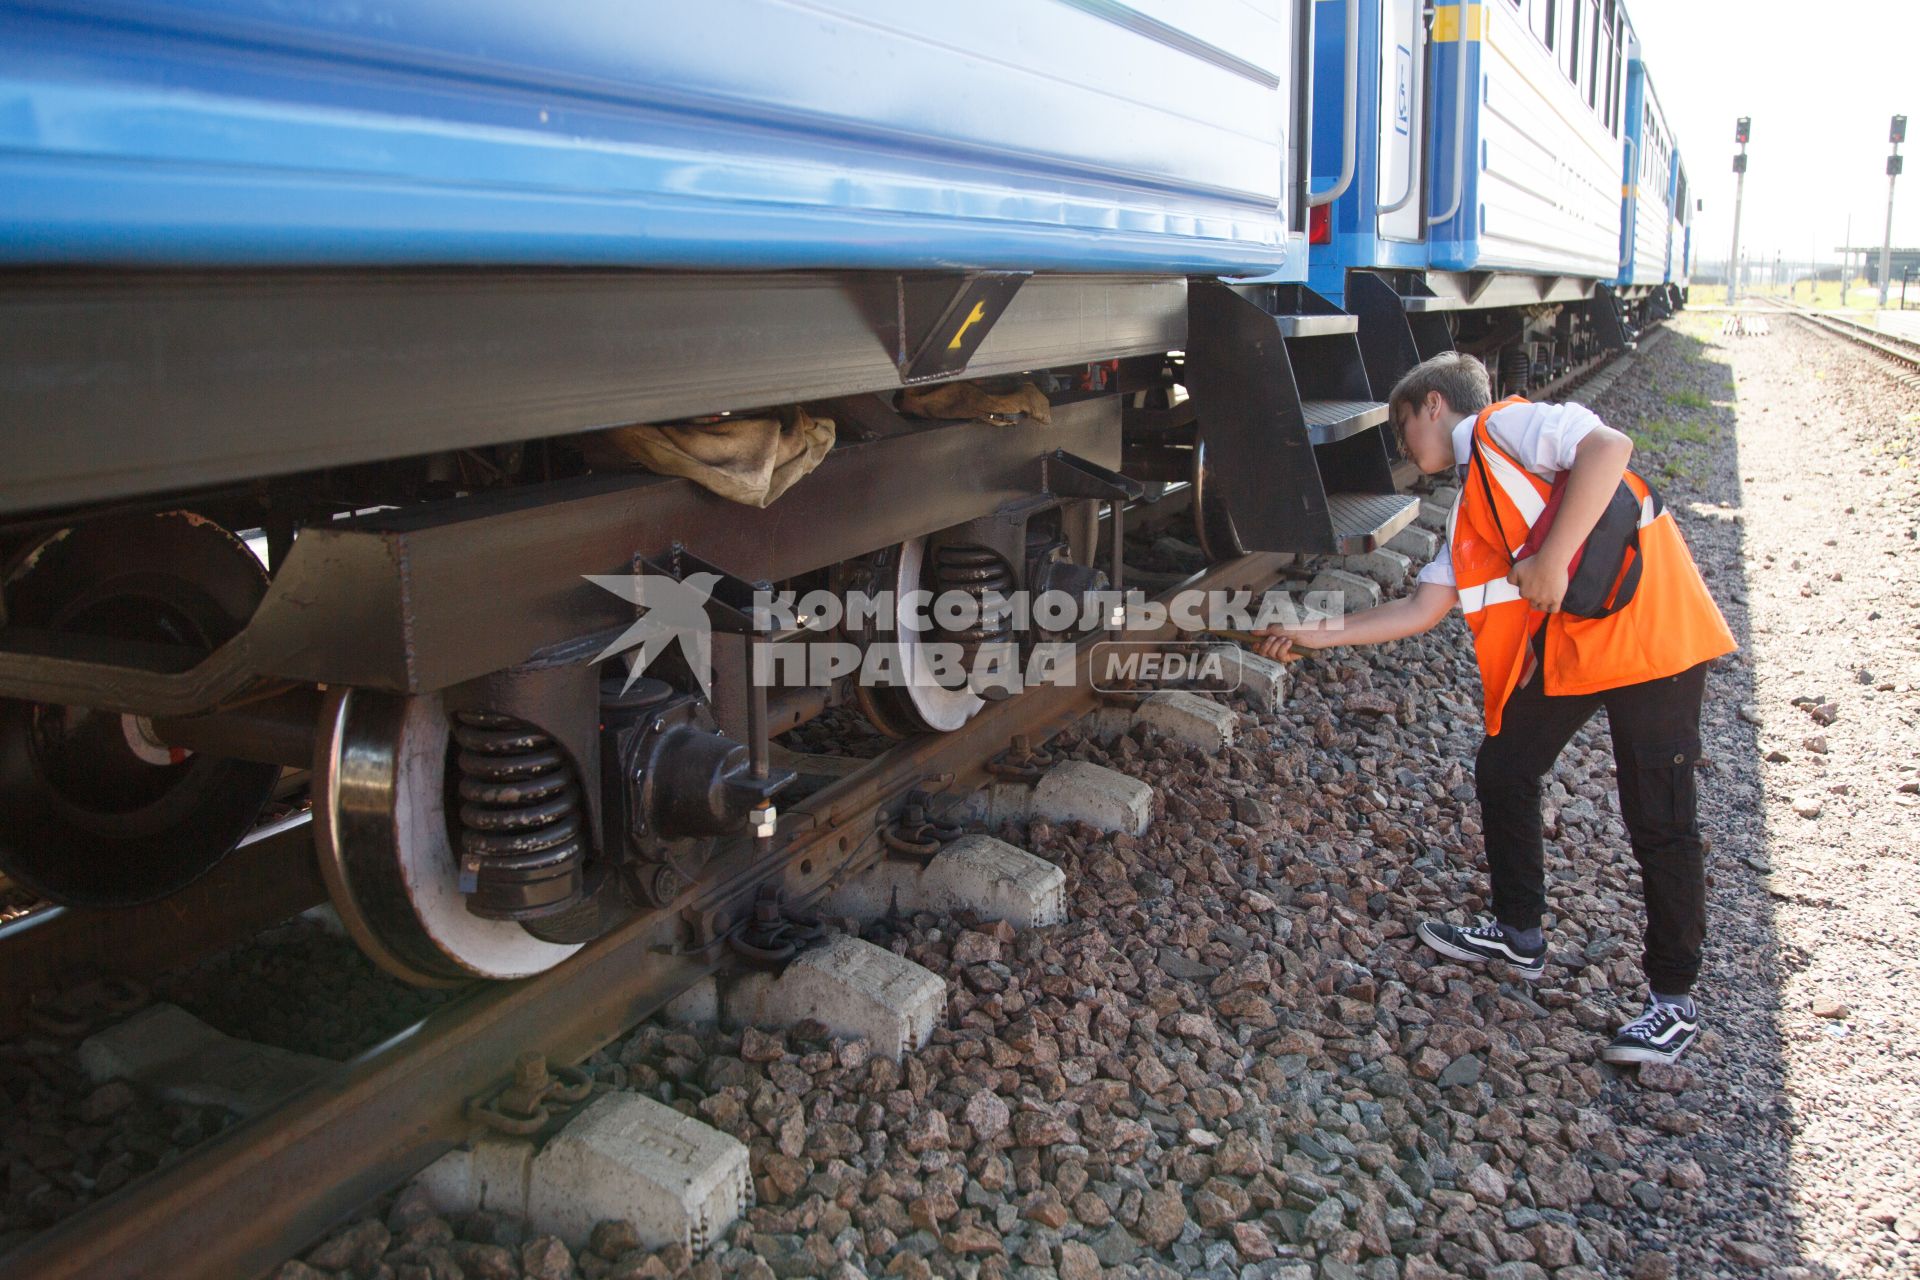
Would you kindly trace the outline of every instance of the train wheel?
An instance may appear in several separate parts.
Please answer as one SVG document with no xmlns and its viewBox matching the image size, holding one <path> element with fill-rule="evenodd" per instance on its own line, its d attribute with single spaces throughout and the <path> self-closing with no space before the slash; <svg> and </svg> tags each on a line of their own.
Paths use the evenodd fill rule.
<svg viewBox="0 0 1920 1280">
<path fill-rule="evenodd" d="M 210 757 L 172 749 L 154 739 L 140 717 L 80 707 L 0 700 L 0 870 L 57 903 L 91 907 L 133 905 L 172 893 L 209 870 L 255 825 L 280 773 L 279 766 Z M 267 590 L 264 569 L 243 543 L 221 527 L 184 511 L 104 521 L 61 531 L 28 554 L 5 584 L 6 615 L 12 624 L 42 630 L 211 651 L 243 629 Z"/>
<path fill-rule="evenodd" d="M 1216 563 L 1242 555 L 1246 552 L 1224 502 L 1218 492 L 1217 478 L 1209 474 L 1205 423 L 1196 429 L 1191 487 L 1191 506 L 1197 543 L 1209 562 Z"/>
<path fill-rule="evenodd" d="M 899 661 L 898 678 L 884 685 L 856 684 L 856 700 L 867 718 L 883 733 L 900 738 L 931 732 L 949 732 L 960 728 L 982 708 L 984 700 L 965 685 L 949 689 L 933 677 L 926 645 L 934 642 L 934 633 L 914 629 L 908 605 L 912 592 L 934 589 L 926 563 L 928 539 L 919 538 L 879 552 L 867 567 L 874 589 L 890 593 L 895 615 L 877 620 L 868 643 L 893 645 Z"/>
<path fill-rule="evenodd" d="M 517 922 L 483 918 L 470 912 L 457 880 L 458 872 L 446 818 L 451 727 L 440 697 L 396 695 L 336 688 L 324 700 L 314 766 L 315 826 L 321 869 L 333 903 L 352 938 L 386 972 L 418 986 L 444 986 L 470 979 L 514 979 L 544 972 L 572 955 L 579 946 L 542 941 Z"/>
</svg>

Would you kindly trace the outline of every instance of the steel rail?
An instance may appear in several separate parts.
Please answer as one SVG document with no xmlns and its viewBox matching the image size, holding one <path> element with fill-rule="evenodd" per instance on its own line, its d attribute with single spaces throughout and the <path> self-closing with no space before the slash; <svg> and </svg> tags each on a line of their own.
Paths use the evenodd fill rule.
<svg viewBox="0 0 1920 1280">
<path fill-rule="evenodd" d="M 1781 301 L 1768 299 L 1804 323 L 1874 351 L 1911 369 L 1920 370 L 1920 342 L 1887 333 L 1847 318 L 1825 315 Z"/>
<path fill-rule="evenodd" d="M 638 916 L 540 977 L 478 987 L 261 1116 L 242 1122 L 161 1171 L 69 1218 L 0 1260 L 0 1280 L 178 1280 L 259 1275 L 302 1249 L 333 1225 L 464 1139 L 469 1130 L 464 1101 L 506 1078 L 517 1055 L 533 1049 L 557 1063 L 577 1063 L 719 967 L 722 948 L 687 946 L 688 923 L 713 940 L 763 883 L 779 883 L 789 903 L 804 904 L 883 858 L 878 829 L 887 807 L 912 788 L 930 786 L 960 792 L 986 781 L 985 760 L 1018 733 L 1040 742 L 1093 708 L 1088 679 L 1096 636 L 1081 644 L 1075 681 L 1042 687 L 990 706 L 960 731 L 911 740 L 796 805 L 782 824 L 783 842 L 769 862 L 757 862 L 750 842 L 735 842 L 675 907 Z M 1241 557 L 1193 575 L 1166 594 L 1186 590 L 1263 590 L 1278 580 L 1283 557 L 1264 553 Z M 1172 622 L 1135 638 L 1170 638 Z"/>
</svg>

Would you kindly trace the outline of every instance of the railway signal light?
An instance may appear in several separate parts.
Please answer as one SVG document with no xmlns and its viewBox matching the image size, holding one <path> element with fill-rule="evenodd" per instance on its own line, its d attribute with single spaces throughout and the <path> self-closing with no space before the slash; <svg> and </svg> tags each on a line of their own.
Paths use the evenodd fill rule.
<svg viewBox="0 0 1920 1280">
<path fill-rule="evenodd" d="M 1744 193 L 1744 176 L 1748 169 L 1746 149 L 1750 138 L 1751 117 L 1741 116 L 1736 121 L 1735 140 L 1740 149 L 1733 159 L 1733 172 L 1737 175 L 1733 227 L 1733 240 L 1729 255 L 1727 303 L 1731 307 L 1737 300 L 1740 283 L 1740 254 L 1739 250 L 1741 217 Z"/>
<path fill-rule="evenodd" d="M 1897 114 L 1892 117 L 1890 125 L 1890 141 L 1893 149 L 1887 160 L 1886 171 L 1889 180 L 1886 224 L 1879 263 L 1879 305 L 1884 308 L 1888 305 L 1889 291 L 1891 236 L 1896 179 L 1903 172 L 1903 158 L 1898 151 L 1905 138 L 1906 116 Z"/>
</svg>

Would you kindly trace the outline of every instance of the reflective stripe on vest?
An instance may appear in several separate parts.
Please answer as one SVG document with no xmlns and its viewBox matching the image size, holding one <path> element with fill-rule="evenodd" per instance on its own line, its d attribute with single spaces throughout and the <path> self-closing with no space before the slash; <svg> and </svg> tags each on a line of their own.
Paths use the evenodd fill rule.
<svg viewBox="0 0 1920 1280">
<path fill-rule="evenodd" d="M 1477 565 L 1471 558 L 1455 555 L 1456 582 L 1461 608 L 1470 620 L 1489 607 L 1522 599 L 1518 589 L 1506 581 L 1511 556 L 1523 546 L 1532 525 L 1542 512 L 1551 487 L 1516 465 L 1492 440 L 1485 423 L 1496 410 L 1527 402 L 1512 396 L 1483 410 L 1472 429 L 1490 486 L 1484 490 L 1480 483 L 1480 467 L 1471 468 L 1449 518 L 1447 534 L 1450 550 L 1459 546 L 1462 512 L 1475 512 L 1469 528 L 1487 541 L 1474 540 L 1493 554 Z M 1505 504 L 1496 524 L 1488 505 L 1490 494 L 1493 505 Z M 1499 546 L 1501 535 L 1510 545 Z"/>
<path fill-rule="evenodd" d="M 1487 439 L 1482 441 L 1481 456 L 1487 465 L 1488 476 L 1518 512 L 1521 523 L 1517 531 L 1517 539 L 1509 549 L 1517 553 L 1524 544 L 1532 525 L 1542 514 L 1551 486 L 1513 462 L 1490 441 L 1490 432 Z M 1475 427 L 1476 435 L 1484 430 L 1484 417 Z M 1516 532 L 1509 521 L 1508 536 L 1513 537 Z M 1541 486 L 1547 488 L 1547 495 L 1540 492 Z"/>
<path fill-rule="evenodd" d="M 1487 607 L 1520 600 L 1521 592 L 1517 586 L 1502 578 L 1475 586 L 1457 588 L 1460 605 L 1464 613 L 1471 614 L 1479 612 Z"/>
</svg>

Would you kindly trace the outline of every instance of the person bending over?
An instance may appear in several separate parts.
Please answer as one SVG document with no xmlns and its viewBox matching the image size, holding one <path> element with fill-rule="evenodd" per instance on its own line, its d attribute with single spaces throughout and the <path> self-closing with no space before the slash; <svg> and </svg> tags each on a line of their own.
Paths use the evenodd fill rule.
<svg viewBox="0 0 1920 1280">
<path fill-rule="evenodd" d="M 1381 643 L 1426 632 L 1459 603 L 1473 634 L 1484 693 L 1486 733 L 1474 763 L 1495 918 L 1466 926 L 1423 920 L 1417 935 L 1433 951 L 1458 961 L 1505 963 L 1529 981 L 1540 979 L 1547 961 L 1540 783 L 1572 736 L 1602 705 L 1608 710 L 1621 810 L 1641 872 L 1646 910 L 1643 963 L 1651 999 L 1600 1053 L 1604 1060 L 1620 1063 L 1674 1062 L 1697 1039 L 1701 1018 L 1692 996 L 1705 935 L 1704 873 L 1694 773 L 1707 662 L 1738 647 L 1694 566 L 1676 523 L 1644 481 L 1626 469 L 1633 443 L 1583 406 L 1532 404 L 1517 396 L 1491 404 L 1487 371 L 1476 358 L 1447 352 L 1413 367 L 1390 393 L 1389 413 L 1405 452 L 1424 473 L 1461 472 L 1461 496 L 1449 519 L 1446 545 L 1407 597 L 1339 619 L 1267 630 L 1258 651 L 1282 659 L 1291 649 Z M 1637 550 L 1623 558 L 1607 603 L 1628 602 L 1605 617 L 1577 617 L 1562 611 L 1571 565 L 1624 483 L 1638 504 Z M 1564 471 L 1564 490 L 1533 555 L 1525 551 Z M 1639 573 L 1629 593 L 1627 567 L 1637 556 Z"/>
</svg>

